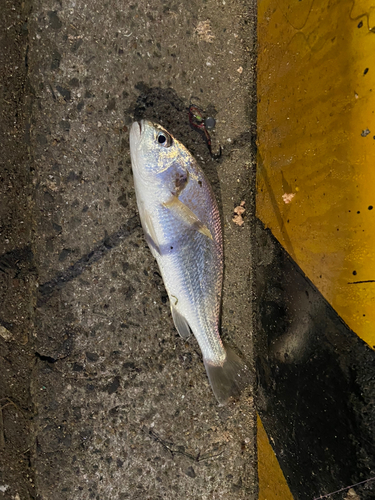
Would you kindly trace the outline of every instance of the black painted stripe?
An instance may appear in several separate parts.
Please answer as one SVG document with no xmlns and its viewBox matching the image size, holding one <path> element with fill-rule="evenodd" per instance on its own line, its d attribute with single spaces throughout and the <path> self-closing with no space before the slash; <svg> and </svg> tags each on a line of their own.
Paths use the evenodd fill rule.
<svg viewBox="0 0 375 500">
<path fill-rule="evenodd" d="M 258 382 L 258 410 L 268 435 L 272 437 L 274 450 L 294 498 L 298 500 L 309 500 L 366 480 L 375 476 L 375 352 L 348 327 L 280 244 L 258 220 L 256 228 L 259 253 L 256 266 L 257 318 L 256 358 Z M 367 482 L 356 487 L 355 491 L 361 500 L 375 499 L 375 482 Z M 329 498 L 333 500 L 345 498 L 347 490 Z"/>
</svg>

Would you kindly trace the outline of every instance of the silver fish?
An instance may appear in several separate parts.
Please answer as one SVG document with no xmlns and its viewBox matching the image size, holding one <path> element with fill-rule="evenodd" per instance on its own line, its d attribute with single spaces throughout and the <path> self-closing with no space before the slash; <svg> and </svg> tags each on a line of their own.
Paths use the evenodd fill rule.
<svg viewBox="0 0 375 500">
<path fill-rule="evenodd" d="M 246 365 L 231 349 L 224 347 L 219 334 L 219 328 L 223 271 L 223 251 L 222 234 L 219 211 L 212 189 L 203 172 L 187 149 L 160 125 L 143 120 L 132 124 L 130 135 L 130 149 L 136 196 L 141 222 L 148 245 L 158 264 L 169 298 L 174 324 L 181 337 L 185 339 L 193 332 L 201 349 L 206 370 L 214 395 L 220 404 L 226 403 L 231 396 L 237 396 L 246 382 Z"/>
</svg>

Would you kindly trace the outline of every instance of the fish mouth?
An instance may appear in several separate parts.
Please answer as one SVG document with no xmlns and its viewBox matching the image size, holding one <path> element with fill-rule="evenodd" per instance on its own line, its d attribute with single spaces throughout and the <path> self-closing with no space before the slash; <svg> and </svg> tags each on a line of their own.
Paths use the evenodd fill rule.
<svg viewBox="0 0 375 500">
<path fill-rule="evenodd" d="M 131 140 L 136 142 L 137 144 L 141 139 L 141 138 L 144 127 L 142 127 L 142 121 L 135 121 L 132 125 L 130 132 L 130 136 Z"/>
</svg>

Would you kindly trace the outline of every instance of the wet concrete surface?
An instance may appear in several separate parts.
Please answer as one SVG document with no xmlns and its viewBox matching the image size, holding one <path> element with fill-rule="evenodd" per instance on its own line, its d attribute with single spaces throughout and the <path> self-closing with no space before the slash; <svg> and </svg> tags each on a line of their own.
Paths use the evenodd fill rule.
<svg viewBox="0 0 375 500">
<path fill-rule="evenodd" d="M 8 58 L 4 73 L 3 100 L 11 103 L 2 110 L 9 122 L 3 121 L 4 151 L 0 275 L 4 283 L 1 310 L 1 359 L 3 364 L 1 437 L 2 459 L 0 499 L 184 499 L 256 498 L 254 406 L 251 386 L 240 401 L 220 408 L 212 395 L 196 340 L 183 341 L 174 329 L 167 296 L 157 268 L 144 239 L 136 207 L 129 155 L 128 130 L 134 118 L 149 117 L 160 122 L 192 151 L 206 172 L 217 194 L 224 228 L 225 268 L 222 321 L 223 338 L 239 351 L 252 367 L 252 320 L 250 288 L 250 216 L 242 228 L 232 223 L 233 209 L 244 200 L 249 216 L 253 209 L 253 160 L 251 146 L 254 139 L 253 107 L 255 8 L 241 2 L 140 2 L 126 5 L 121 2 L 37 2 L 8 5 L 2 40 Z M 203 137 L 189 126 L 187 108 L 192 101 L 217 120 L 212 149 L 222 148 L 222 157 L 212 160 Z"/>
</svg>

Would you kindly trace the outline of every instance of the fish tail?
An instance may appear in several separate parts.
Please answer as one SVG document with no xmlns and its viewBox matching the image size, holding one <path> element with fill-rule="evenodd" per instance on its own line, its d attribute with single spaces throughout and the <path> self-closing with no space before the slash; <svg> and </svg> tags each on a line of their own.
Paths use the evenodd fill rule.
<svg viewBox="0 0 375 500">
<path fill-rule="evenodd" d="M 224 361 L 221 365 L 215 365 L 209 360 L 204 358 L 204 363 L 209 381 L 215 396 L 221 406 L 226 404 L 231 397 L 238 398 L 243 390 L 250 382 L 250 372 L 244 361 L 229 347 L 226 347 L 226 357 Z"/>
</svg>

